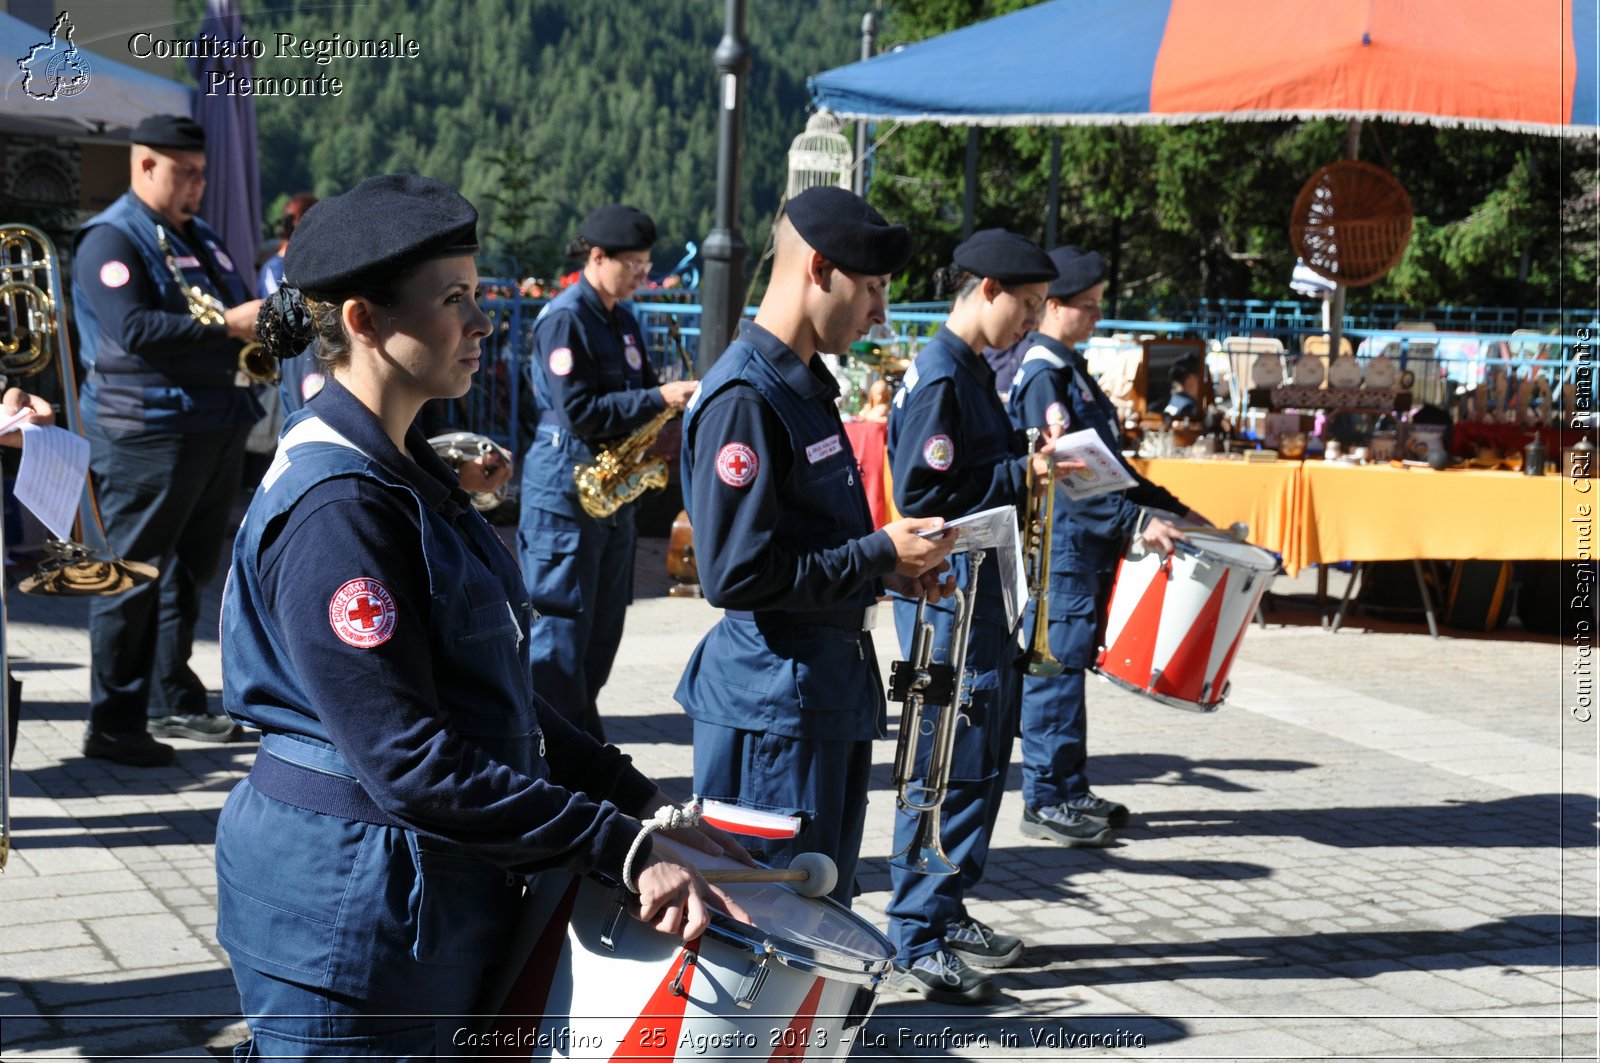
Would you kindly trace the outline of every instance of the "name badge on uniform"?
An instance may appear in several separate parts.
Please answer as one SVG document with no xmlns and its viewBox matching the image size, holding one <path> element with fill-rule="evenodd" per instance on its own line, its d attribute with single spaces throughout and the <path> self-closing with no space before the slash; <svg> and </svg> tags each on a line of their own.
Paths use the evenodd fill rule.
<svg viewBox="0 0 1600 1063">
<path fill-rule="evenodd" d="M 174 264 L 180 269 L 196 269 L 200 268 L 200 262 L 195 256 L 189 255 L 175 257 Z"/>
<path fill-rule="evenodd" d="M 624 334 L 624 341 L 625 347 L 624 354 L 625 360 L 630 369 L 637 371 L 641 368 L 642 358 L 633 334 Z"/>
<path fill-rule="evenodd" d="M 842 443 L 839 435 L 836 434 L 828 438 L 812 444 L 806 448 L 806 455 L 811 465 L 842 452 Z"/>
</svg>

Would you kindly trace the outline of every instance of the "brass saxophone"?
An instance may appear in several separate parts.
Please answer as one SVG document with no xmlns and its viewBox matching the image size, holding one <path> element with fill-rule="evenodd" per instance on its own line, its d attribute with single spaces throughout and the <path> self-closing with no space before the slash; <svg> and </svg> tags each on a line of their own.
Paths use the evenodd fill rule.
<svg viewBox="0 0 1600 1063">
<path fill-rule="evenodd" d="M 202 325 L 225 325 L 225 308 L 219 299 L 197 286 L 188 285 L 177 265 L 164 228 L 157 225 L 158 242 L 172 276 L 185 296 L 191 316 Z M 237 370 L 253 384 L 270 385 L 279 382 L 278 360 L 266 353 L 260 343 L 251 341 L 245 344 L 239 352 Z"/>
<path fill-rule="evenodd" d="M 573 474 L 579 502 L 585 513 L 596 519 L 607 518 L 648 491 L 664 489 L 670 479 L 666 460 L 650 452 L 663 428 L 682 412 L 669 406 L 615 445 L 600 452 L 591 464 L 575 466 Z M 693 367 L 682 344 L 677 318 L 671 317 L 668 326 L 668 335 L 685 367 L 687 379 L 694 379 Z"/>
</svg>

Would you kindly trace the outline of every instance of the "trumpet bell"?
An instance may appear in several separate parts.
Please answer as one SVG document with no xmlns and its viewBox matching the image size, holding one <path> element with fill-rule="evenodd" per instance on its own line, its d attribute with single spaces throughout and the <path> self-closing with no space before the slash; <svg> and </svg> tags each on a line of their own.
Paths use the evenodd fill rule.
<svg viewBox="0 0 1600 1063">
<path fill-rule="evenodd" d="M 149 565 L 95 552 L 83 544 L 50 539 L 45 545 L 48 555 L 35 572 L 19 582 L 18 589 L 24 593 L 45 596 L 78 597 L 113 595 L 149 583 L 159 576 L 158 569 Z"/>
<path fill-rule="evenodd" d="M 939 826 L 939 809 L 919 813 L 917 830 L 911 842 L 907 847 L 892 855 L 889 862 L 895 868 L 917 874 L 944 876 L 957 874 L 959 869 L 943 852 Z"/>
</svg>

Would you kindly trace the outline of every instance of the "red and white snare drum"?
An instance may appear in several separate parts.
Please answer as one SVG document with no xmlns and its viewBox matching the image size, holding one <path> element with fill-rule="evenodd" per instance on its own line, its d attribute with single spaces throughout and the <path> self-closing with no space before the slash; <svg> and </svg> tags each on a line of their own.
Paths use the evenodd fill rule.
<svg viewBox="0 0 1600 1063">
<path fill-rule="evenodd" d="M 1237 649 L 1279 564 L 1271 553 L 1254 545 L 1192 531 L 1176 552 L 1166 558 L 1132 544 L 1119 564 L 1110 601 L 1104 643 L 1095 670 L 1118 685 L 1175 707 L 1205 712 L 1214 711 L 1228 694 L 1228 674 Z"/>
<path fill-rule="evenodd" d="M 506 982 L 494 1029 L 473 1042 L 501 1059 L 704 1060 L 709 1057 L 759 1061 L 844 1059 L 874 1007 L 878 985 L 891 969 L 892 945 L 874 927 L 829 898 L 806 898 L 784 883 L 726 883 L 721 886 L 754 920 L 751 926 L 715 912 L 710 928 L 692 944 L 654 930 L 624 911 L 625 890 L 598 880 L 550 873 L 540 875 L 517 935 L 517 953 L 528 957 Z M 724 857 L 690 854 L 700 868 L 742 866 Z"/>
</svg>

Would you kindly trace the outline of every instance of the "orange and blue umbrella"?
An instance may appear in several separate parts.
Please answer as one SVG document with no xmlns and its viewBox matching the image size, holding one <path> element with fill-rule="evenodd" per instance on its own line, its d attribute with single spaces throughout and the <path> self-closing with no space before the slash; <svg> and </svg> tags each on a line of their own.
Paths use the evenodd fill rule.
<svg viewBox="0 0 1600 1063">
<path fill-rule="evenodd" d="M 1380 118 L 1559 135 L 1594 135 L 1600 125 L 1600 29 L 1595 0 L 1053 0 L 814 76 L 808 81 L 815 105 L 849 119 L 941 122 L 954 125 L 1050 125 L 1333 117 Z"/>
</svg>

